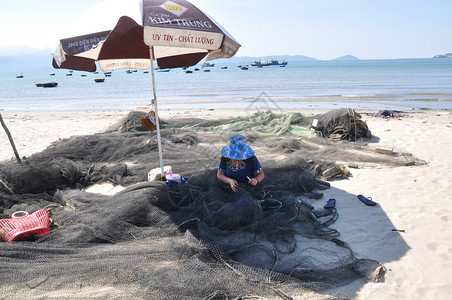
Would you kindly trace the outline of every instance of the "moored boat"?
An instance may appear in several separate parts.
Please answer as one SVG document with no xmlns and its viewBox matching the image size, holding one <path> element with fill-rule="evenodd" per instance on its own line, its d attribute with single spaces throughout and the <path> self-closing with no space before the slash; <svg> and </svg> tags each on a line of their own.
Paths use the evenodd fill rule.
<svg viewBox="0 0 452 300">
<path fill-rule="evenodd" d="M 105 78 L 98 78 L 94 79 L 95 82 L 100 83 L 105 81 Z"/>
<path fill-rule="evenodd" d="M 284 60 L 285 61 L 280 62 L 277 60 L 272 60 L 269 62 L 265 60 L 263 61 L 258 60 L 260 61 L 256 61 L 250 65 L 258 67 L 266 66 L 270 66 L 275 65 L 284 66 L 288 64 L 288 62 Z"/>
<path fill-rule="evenodd" d="M 216 64 L 205 62 L 202 64 L 202 67 L 214 67 L 215 65 Z"/>
<path fill-rule="evenodd" d="M 42 87 L 47 88 L 51 87 L 55 87 L 59 84 L 56 82 L 46 82 L 44 83 L 35 83 L 36 87 Z"/>
</svg>

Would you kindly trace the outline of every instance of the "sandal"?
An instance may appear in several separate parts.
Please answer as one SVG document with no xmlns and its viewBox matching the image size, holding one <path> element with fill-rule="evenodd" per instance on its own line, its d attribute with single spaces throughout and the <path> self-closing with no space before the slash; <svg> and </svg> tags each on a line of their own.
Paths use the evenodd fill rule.
<svg viewBox="0 0 452 300">
<path fill-rule="evenodd" d="M 336 201 L 334 198 L 330 198 L 327 202 L 325 206 L 323 207 L 326 209 L 331 209 L 335 207 Z"/>
<path fill-rule="evenodd" d="M 366 197 L 362 195 L 357 195 L 358 199 L 366 205 L 369 206 L 375 206 L 377 203 L 373 201 L 371 197 Z"/>
</svg>

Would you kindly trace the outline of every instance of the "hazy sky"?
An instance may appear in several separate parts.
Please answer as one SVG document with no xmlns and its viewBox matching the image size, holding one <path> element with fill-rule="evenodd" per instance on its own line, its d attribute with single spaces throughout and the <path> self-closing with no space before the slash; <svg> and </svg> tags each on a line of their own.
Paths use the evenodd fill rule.
<svg viewBox="0 0 452 300">
<path fill-rule="evenodd" d="M 214 18 L 241 43 L 242 47 L 237 55 L 242 56 L 287 55 L 304 55 L 320 59 L 331 59 L 348 54 L 363 59 L 410 58 L 431 57 L 437 54 L 452 52 L 452 0 L 284 0 L 280 1 L 258 0 L 192 0 L 191 2 Z M 56 48 L 59 39 L 98 31 L 111 29 L 121 14 L 130 14 L 137 5 L 135 0 L 0 0 L 0 55 L 22 54 L 26 47 L 39 49 Z"/>
</svg>

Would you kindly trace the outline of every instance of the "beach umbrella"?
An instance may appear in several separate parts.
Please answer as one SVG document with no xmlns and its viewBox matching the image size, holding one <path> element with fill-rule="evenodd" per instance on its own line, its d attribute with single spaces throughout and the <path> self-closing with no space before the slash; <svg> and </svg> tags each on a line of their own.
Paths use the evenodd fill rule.
<svg viewBox="0 0 452 300">
<path fill-rule="evenodd" d="M 188 1 L 184 0 L 167 1 L 163 0 L 142 0 L 136 9 L 140 11 L 141 21 L 128 16 L 121 16 L 113 29 L 69 38 L 61 39 L 59 45 L 53 54 L 53 67 L 92 72 L 96 71 L 96 61 L 104 72 L 125 68 L 130 69 L 151 69 L 153 92 L 153 100 L 156 120 L 159 120 L 158 113 L 153 60 L 156 60 L 158 67 L 163 69 L 194 66 L 204 58 L 211 60 L 221 58 L 230 58 L 236 54 L 240 45 L 233 37 L 214 20 Z M 156 121 L 156 126 L 161 172 L 163 176 L 163 159 L 159 123 Z"/>
</svg>

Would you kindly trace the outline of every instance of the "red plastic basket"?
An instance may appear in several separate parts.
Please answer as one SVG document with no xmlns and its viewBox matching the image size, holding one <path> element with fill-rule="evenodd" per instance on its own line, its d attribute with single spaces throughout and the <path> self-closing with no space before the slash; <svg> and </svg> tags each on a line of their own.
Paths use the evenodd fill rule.
<svg viewBox="0 0 452 300">
<path fill-rule="evenodd" d="M 46 209 L 42 209 L 30 214 L 24 211 L 20 211 L 13 213 L 10 219 L 0 219 L 0 238 L 7 242 L 19 241 L 27 238 L 34 235 L 48 235 L 50 231 L 50 226 L 49 213 Z"/>
</svg>

